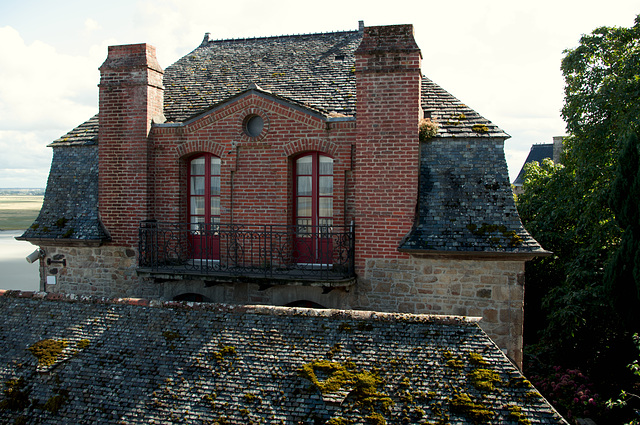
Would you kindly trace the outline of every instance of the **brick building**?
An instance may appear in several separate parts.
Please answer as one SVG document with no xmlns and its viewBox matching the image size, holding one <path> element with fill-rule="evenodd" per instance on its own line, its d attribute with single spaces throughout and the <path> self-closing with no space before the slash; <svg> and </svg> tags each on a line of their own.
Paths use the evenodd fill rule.
<svg viewBox="0 0 640 425">
<path fill-rule="evenodd" d="M 421 51 L 414 41 L 412 25 L 363 27 L 355 31 L 233 40 L 210 40 L 208 33 L 198 47 L 165 70 L 157 63 L 154 47 L 144 44 L 111 47 L 100 71 L 100 113 L 51 144 L 54 154 L 43 208 L 34 225 L 19 238 L 42 247 L 42 286 L 45 291 L 100 296 L 299 306 L 481 316 L 483 328 L 514 361 L 521 364 L 524 263 L 535 256 L 547 254 L 521 225 L 512 197 L 503 147 L 507 134 L 421 74 Z M 418 136 L 421 123 L 428 129 L 426 137 Z"/>
</svg>

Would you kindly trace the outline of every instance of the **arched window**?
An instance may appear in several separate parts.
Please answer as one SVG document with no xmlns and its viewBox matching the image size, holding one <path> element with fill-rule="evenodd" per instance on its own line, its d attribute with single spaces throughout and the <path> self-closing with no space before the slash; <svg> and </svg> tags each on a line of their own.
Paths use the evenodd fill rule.
<svg viewBox="0 0 640 425">
<path fill-rule="evenodd" d="M 294 164 L 294 221 L 297 237 L 295 254 L 298 262 L 307 263 L 331 263 L 331 234 L 333 223 L 333 158 L 317 152 L 312 152 L 296 158 Z"/>
<path fill-rule="evenodd" d="M 191 231 L 191 241 L 194 258 L 212 260 L 219 260 L 219 234 L 218 229 L 220 222 L 220 173 L 221 159 L 210 154 L 206 153 L 192 158 L 189 162 L 189 220 Z"/>
</svg>

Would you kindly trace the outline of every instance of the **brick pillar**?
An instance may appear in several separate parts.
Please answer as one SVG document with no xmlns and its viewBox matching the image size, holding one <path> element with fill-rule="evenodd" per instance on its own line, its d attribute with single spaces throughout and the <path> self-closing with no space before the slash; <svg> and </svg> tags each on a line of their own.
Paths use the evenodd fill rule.
<svg viewBox="0 0 640 425">
<path fill-rule="evenodd" d="M 406 256 L 397 252 L 401 239 L 410 231 L 415 218 L 417 198 L 419 169 L 419 153 L 418 124 L 422 114 L 420 103 L 421 79 L 421 53 L 414 39 L 412 25 L 365 27 L 362 41 L 356 52 L 357 127 L 356 148 L 356 271 L 362 274 L 365 262 L 368 258 L 398 258 Z"/>
<path fill-rule="evenodd" d="M 99 211 L 103 223 L 111 235 L 114 245 L 137 247 L 137 229 L 140 221 L 147 219 L 150 210 L 151 194 L 149 170 L 149 134 L 153 117 L 162 117 L 163 103 L 163 88 L 162 84 L 163 72 L 156 59 L 154 47 L 146 44 L 109 46 L 107 59 L 100 68 L 101 76 L 99 87 Z"/>
</svg>

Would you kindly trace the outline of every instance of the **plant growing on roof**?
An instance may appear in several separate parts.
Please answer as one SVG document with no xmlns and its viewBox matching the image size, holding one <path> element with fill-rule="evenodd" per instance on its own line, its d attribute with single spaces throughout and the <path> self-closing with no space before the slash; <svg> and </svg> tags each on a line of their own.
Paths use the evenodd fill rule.
<svg viewBox="0 0 640 425">
<path fill-rule="evenodd" d="M 419 138 L 420 142 L 426 141 L 436 136 L 438 129 L 438 125 L 429 118 L 425 118 L 420 121 L 419 126 Z"/>
<path fill-rule="evenodd" d="M 30 390 L 27 386 L 24 378 L 14 378 L 6 381 L 4 393 L 5 398 L 0 403 L 0 411 L 5 410 L 22 410 L 29 406 L 30 403 L 29 398 Z"/>
<path fill-rule="evenodd" d="M 479 133 L 487 133 L 489 130 L 488 126 L 484 124 L 476 124 L 472 126 L 472 131 Z"/>
</svg>

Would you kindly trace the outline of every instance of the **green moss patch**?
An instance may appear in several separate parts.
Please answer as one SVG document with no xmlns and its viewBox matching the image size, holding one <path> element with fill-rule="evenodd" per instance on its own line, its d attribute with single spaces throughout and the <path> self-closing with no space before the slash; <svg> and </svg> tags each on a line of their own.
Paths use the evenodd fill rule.
<svg viewBox="0 0 640 425">
<path fill-rule="evenodd" d="M 469 394 L 463 393 L 461 394 L 455 394 L 451 402 L 451 411 L 457 413 L 462 414 L 470 418 L 475 424 L 482 424 L 486 423 L 492 419 L 495 414 L 485 406 L 472 400 Z"/>
<path fill-rule="evenodd" d="M 495 385 L 503 383 L 500 377 L 496 372 L 488 369 L 478 368 L 470 372 L 467 376 L 471 384 L 477 389 L 483 391 L 492 391 L 495 389 Z"/>
<path fill-rule="evenodd" d="M 347 391 L 354 399 L 357 404 L 372 408 L 377 407 L 382 407 L 385 411 L 392 404 L 392 400 L 385 394 L 378 391 L 378 388 L 382 385 L 383 381 L 376 371 L 357 371 L 354 364 L 350 362 L 343 363 L 324 360 L 304 364 L 298 371 L 299 375 L 303 378 L 308 380 L 323 394 L 331 394 L 342 390 Z"/>
<path fill-rule="evenodd" d="M 237 352 L 235 347 L 231 346 L 220 345 L 220 350 L 218 351 L 213 352 L 212 355 L 213 359 L 214 359 L 219 362 L 225 360 L 229 360 L 236 356 Z"/>
<path fill-rule="evenodd" d="M 509 405 L 511 406 L 508 406 L 509 412 L 509 418 L 512 420 L 516 421 L 518 425 L 531 425 L 531 422 L 526 418 L 522 412 L 522 408 L 518 406 L 513 405 Z"/>
<path fill-rule="evenodd" d="M 20 378 L 18 379 L 10 379 L 5 382 L 4 399 L 0 403 L 0 411 L 7 410 L 23 410 L 30 405 L 29 396 L 30 390 L 28 390 L 24 378 Z"/>
<path fill-rule="evenodd" d="M 37 358 L 39 367 L 45 367 L 53 365 L 58 360 L 67 344 L 67 342 L 63 340 L 45 339 L 34 344 L 27 349 Z"/>
</svg>

